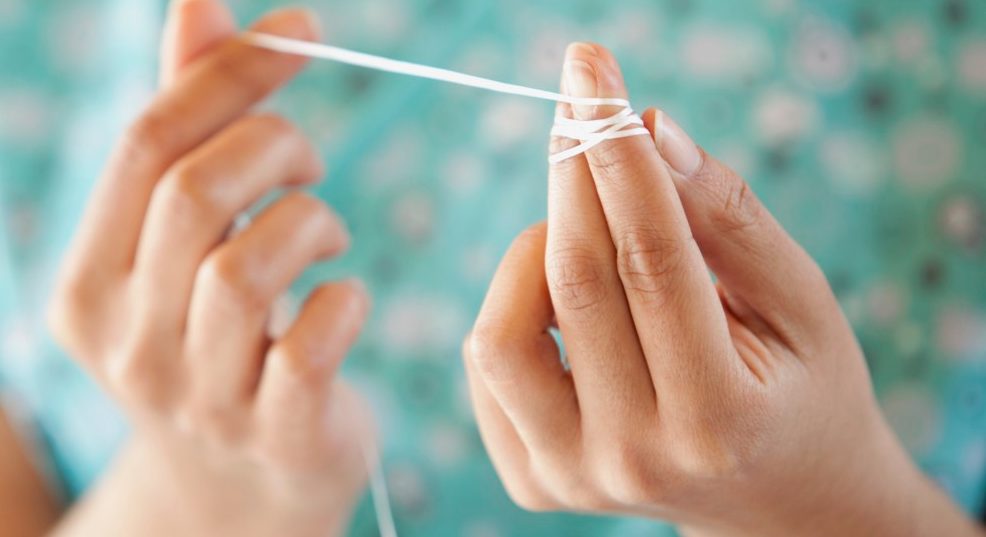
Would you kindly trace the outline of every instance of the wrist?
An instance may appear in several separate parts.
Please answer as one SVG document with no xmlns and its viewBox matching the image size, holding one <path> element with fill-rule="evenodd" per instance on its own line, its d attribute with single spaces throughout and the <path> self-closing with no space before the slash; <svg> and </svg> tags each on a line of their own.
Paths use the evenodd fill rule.
<svg viewBox="0 0 986 537">
<path fill-rule="evenodd" d="M 243 537 L 265 537 L 279 535 L 323 537 L 344 534 L 351 511 L 362 490 L 356 485 L 319 491 L 306 498 L 293 496 L 282 487 L 266 482 L 240 480 L 240 475 L 255 473 L 216 468 L 208 463 L 202 447 L 185 444 L 153 435 L 137 434 L 126 444 L 99 483 L 78 505 L 55 534 L 59 537 L 99 534 L 111 537 L 134 535 L 157 536 L 186 535 L 190 536 L 237 535 Z M 254 464 L 242 460 L 231 465 Z"/>
<path fill-rule="evenodd" d="M 137 471 L 146 476 L 149 468 L 154 468 L 148 494 L 180 507 L 182 512 L 174 514 L 183 518 L 187 527 L 182 535 L 237 535 L 243 537 L 265 537 L 277 535 L 291 535 L 301 537 L 324 537 L 344 534 L 351 513 L 363 490 L 363 480 L 355 478 L 353 471 L 333 479 L 318 475 L 305 476 L 301 482 L 286 475 L 284 471 L 266 466 L 249 456 L 224 450 L 213 451 L 200 443 L 153 435 L 134 438 L 131 449 Z"/>
<path fill-rule="evenodd" d="M 876 442 L 868 443 L 869 449 L 857 449 L 845 460 L 838 461 L 838 471 L 817 472 L 814 482 L 804 481 L 766 495 L 753 494 L 770 501 L 757 501 L 733 522 L 687 525 L 679 528 L 684 537 L 783 537 L 793 535 L 804 537 L 895 535 L 901 537 L 918 537 L 944 535 L 960 537 L 982 536 L 981 530 L 952 503 L 942 490 L 920 471 L 889 430 L 882 427 L 885 431 Z"/>
</svg>

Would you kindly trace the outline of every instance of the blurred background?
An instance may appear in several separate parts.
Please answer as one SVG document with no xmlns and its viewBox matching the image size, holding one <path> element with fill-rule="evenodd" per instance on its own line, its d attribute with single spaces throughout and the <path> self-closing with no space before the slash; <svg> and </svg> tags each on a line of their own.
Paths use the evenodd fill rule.
<svg viewBox="0 0 986 537">
<path fill-rule="evenodd" d="M 341 46 L 547 89 L 556 88 L 566 43 L 591 39 L 612 48 L 622 62 L 635 107 L 662 106 L 709 150 L 738 169 L 779 219 L 823 266 L 865 348 L 882 406 L 904 443 L 924 468 L 970 513 L 983 508 L 986 479 L 986 3 L 977 1 L 603 0 L 305 0 L 323 18 L 327 40 Z M 300 298 L 317 280 L 354 274 L 366 280 L 375 298 L 375 312 L 345 371 L 374 401 L 385 438 L 385 463 L 401 535 L 487 537 L 540 535 L 595 536 L 672 535 L 671 530 L 649 521 L 525 514 L 510 503 L 486 458 L 469 407 L 458 350 L 499 258 L 518 231 L 545 217 L 546 151 L 552 104 L 318 62 L 268 105 L 301 125 L 323 150 L 331 178 L 316 191 L 341 212 L 354 234 L 354 248 L 344 259 L 310 270 L 295 289 Z M 113 139 L 152 96 L 165 0 L 0 0 L 0 356 L 0 381 L 6 402 L 39 426 L 43 448 L 67 494 L 77 495 L 98 475 L 127 431 L 110 401 L 52 344 L 41 323 L 43 305 L 61 255 Z M 232 1 L 242 23 L 284 2 Z M 377 534 L 366 501 L 350 529 L 353 537 Z"/>
</svg>

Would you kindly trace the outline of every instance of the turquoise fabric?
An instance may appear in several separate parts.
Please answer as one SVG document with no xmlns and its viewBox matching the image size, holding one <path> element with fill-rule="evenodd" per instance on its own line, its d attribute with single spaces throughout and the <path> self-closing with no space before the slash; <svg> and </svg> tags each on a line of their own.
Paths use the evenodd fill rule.
<svg viewBox="0 0 986 537">
<path fill-rule="evenodd" d="M 329 41 L 343 46 L 545 88 L 555 88 L 565 43 L 592 39 L 610 46 L 622 61 L 636 108 L 659 104 L 710 150 L 740 170 L 777 217 L 822 264 L 864 346 L 884 410 L 910 452 L 967 511 L 983 506 L 986 476 L 986 193 L 986 3 L 960 0 L 921 2 L 836 0 L 810 5 L 792 0 L 625 0 L 620 2 L 487 0 L 309 0 L 323 16 Z M 375 312 L 345 371 L 374 400 L 386 438 L 386 460 L 400 530 L 406 536 L 660 535 L 671 530 L 647 521 L 524 513 L 510 504 L 487 460 L 468 407 L 458 350 L 498 259 L 514 235 L 545 215 L 546 144 L 552 105 L 318 62 L 269 105 L 301 125 L 323 150 L 332 177 L 315 191 L 338 208 L 354 232 L 354 248 L 344 259 L 310 270 L 295 289 L 298 297 L 320 279 L 359 274 L 375 295 Z M 163 0 L 0 0 L 0 340 L 0 384 L 27 404 L 50 447 L 50 456 L 70 493 L 81 494 L 109 460 L 127 428 L 113 404 L 50 342 L 40 318 L 58 261 L 112 141 L 152 92 Z M 277 2 L 235 1 L 238 16 L 245 22 Z M 365 504 L 355 519 L 351 535 L 373 535 L 375 525 Z"/>
</svg>

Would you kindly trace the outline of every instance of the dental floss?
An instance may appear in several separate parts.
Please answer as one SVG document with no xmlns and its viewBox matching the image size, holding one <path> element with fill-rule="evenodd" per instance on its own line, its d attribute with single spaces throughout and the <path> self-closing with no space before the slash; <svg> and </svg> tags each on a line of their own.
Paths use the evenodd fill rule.
<svg viewBox="0 0 986 537">
<path fill-rule="evenodd" d="M 580 106 L 614 106 L 623 107 L 621 111 L 607 118 L 587 121 L 561 117 L 556 118 L 552 135 L 577 140 L 579 145 L 549 156 L 549 162 L 555 164 L 582 154 L 604 141 L 634 136 L 650 136 L 649 131 L 643 127 L 643 121 L 634 113 L 628 100 L 617 98 L 582 98 L 494 80 L 443 69 L 371 55 L 320 43 L 293 39 L 257 32 L 245 32 L 242 37 L 249 44 L 278 52 L 330 60 L 351 65 L 387 72 L 434 80 L 506 94 L 528 97 Z"/>
</svg>

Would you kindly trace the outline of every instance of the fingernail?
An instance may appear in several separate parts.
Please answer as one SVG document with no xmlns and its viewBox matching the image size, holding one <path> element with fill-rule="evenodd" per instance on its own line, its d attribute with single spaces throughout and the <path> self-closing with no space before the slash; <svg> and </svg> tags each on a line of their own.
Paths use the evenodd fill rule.
<svg viewBox="0 0 986 537">
<path fill-rule="evenodd" d="M 567 59 L 564 65 L 563 72 L 566 90 L 570 96 L 593 98 L 598 94 L 596 73 L 593 67 L 586 61 L 579 59 Z M 584 119 L 589 118 L 594 114 L 594 106 L 580 106 L 573 106 L 573 110 L 576 116 Z M 571 57 L 576 47 L 571 47 L 569 53 Z"/>
<path fill-rule="evenodd" d="M 658 111 L 655 132 L 655 145 L 668 164 L 676 171 L 685 176 L 689 176 L 695 172 L 701 163 L 701 154 L 698 147 L 681 127 L 662 111 Z"/>
</svg>

